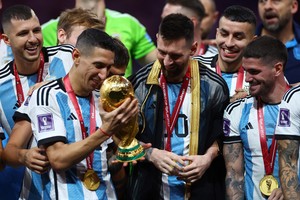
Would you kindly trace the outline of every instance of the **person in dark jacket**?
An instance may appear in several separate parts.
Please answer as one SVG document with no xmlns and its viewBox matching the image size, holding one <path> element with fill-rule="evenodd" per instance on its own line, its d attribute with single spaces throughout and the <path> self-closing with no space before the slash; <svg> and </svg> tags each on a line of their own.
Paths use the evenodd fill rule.
<svg viewBox="0 0 300 200">
<path fill-rule="evenodd" d="M 197 48 L 197 43 L 194 39 L 193 22 L 183 14 L 171 14 L 162 19 L 157 36 L 157 60 L 141 69 L 130 79 L 134 87 L 136 96 L 141 106 L 141 111 L 139 121 L 141 127 L 137 137 L 141 142 L 152 143 L 152 147 L 146 150 L 146 160 L 135 165 L 131 178 L 127 198 L 132 199 L 181 199 L 185 198 L 196 199 L 224 199 L 225 195 L 224 183 L 225 171 L 223 158 L 219 154 L 219 143 L 222 133 L 222 114 L 229 101 L 229 95 L 228 88 L 224 80 L 214 72 L 192 58 Z"/>
</svg>

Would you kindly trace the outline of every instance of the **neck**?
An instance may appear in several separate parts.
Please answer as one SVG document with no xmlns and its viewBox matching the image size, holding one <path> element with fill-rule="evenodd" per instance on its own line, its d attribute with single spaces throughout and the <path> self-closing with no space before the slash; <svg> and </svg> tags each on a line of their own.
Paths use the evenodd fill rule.
<svg viewBox="0 0 300 200">
<path fill-rule="evenodd" d="M 17 71 L 19 74 L 28 75 L 36 73 L 38 71 L 40 63 L 40 58 L 39 58 L 35 61 L 29 61 L 22 59 L 15 58 L 14 61 L 14 62 L 16 66 Z"/>
<path fill-rule="evenodd" d="M 242 60 L 233 62 L 231 63 L 227 63 L 221 60 L 220 56 L 219 54 L 217 65 L 219 65 L 221 71 L 223 72 L 227 72 L 229 73 L 238 71 L 241 66 L 242 62 Z"/>
<path fill-rule="evenodd" d="M 273 32 L 271 32 L 263 28 L 261 36 L 262 35 L 267 35 L 272 36 L 280 40 L 281 42 L 285 44 L 287 42 L 291 40 L 296 36 L 294 36 L 293 27 L 293 21 L 291 20 L 281 31 Z"/>
<path fill-rule="evenodd" d="M 76 96 L 80 96 L 84 97 L 89 96 L 91 92 L 89 91 L 85 91 L 85 89 L 81 86 L 82 84 L 81 80 L 82 80 L 81 78 L 77 78 L 77 77 L 81 77 L 75 74 L 74 70 L 71 70 L 74 68 L 72 67 L 69 73 L 69 78 L 70 84 Z"/>
<path fill-rule="evenodd" d="M 283 76 L 279 79 L 281 80 L 275 80 L 276 84 L 274 84 L 273 88 L 270 89 L 267 95 L 260 96 L 263 102 L 271 104 L 276 104 L 281 102 L 281 100 L 287 89 L 288 84 L 286 82 Z"/>
</svg>

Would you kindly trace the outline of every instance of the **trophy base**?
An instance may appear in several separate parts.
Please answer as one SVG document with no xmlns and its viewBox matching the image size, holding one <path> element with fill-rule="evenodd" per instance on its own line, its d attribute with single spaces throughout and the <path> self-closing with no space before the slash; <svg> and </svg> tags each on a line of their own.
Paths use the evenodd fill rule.
<svg viewBox="0 0 300 200">
<path fill-rule="evenodd" d="M 138 143 L 136 139 L 134 139 L 131 143 L 131 144 L 125 147 L 119 146 L 118 148 L 118 152 L 116 158 L 118 161 L 123 162 L 129 162 L 140 159 L 142 157 L 145 155 L 145 152 L 142 146 Z"/>
</svg>

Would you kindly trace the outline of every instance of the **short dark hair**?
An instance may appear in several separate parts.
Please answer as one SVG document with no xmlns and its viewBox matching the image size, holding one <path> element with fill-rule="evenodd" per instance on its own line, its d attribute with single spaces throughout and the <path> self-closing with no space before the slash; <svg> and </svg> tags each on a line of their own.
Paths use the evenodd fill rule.
<svg viewBox="0 0 300 200">
<path fill-rule="evenodd" d="M 224 10 L 224 11 L 221 17 L 225 17 L 227 19 L 231 21 L 237 22 L 248 23 L 252 25 L 253 27 L 253 31 L 255 34 L 256 22 L 256 17 L 255 13 L 251 10 L 245 7 L 238 5 L 233 5 L 228 7 Z"/>
<path fill-rule="evenodd" d="M 177 40 L 183 38 L 190 44 L 192 44 L 194 40 L 194 27 L 193 23 L 189 18 L 184 15 L 178 13 L 176 14 L 170 14 L 163 18 L 159 27 L 159 35 L 161 35 L 163 39 L 172 41 L 173 40 Z"/>
<path fill-rule="evenodd" d="M 10 24 L 12 19 L 17 20 L 27 20 L 33 17 L 32 13 L 32 9 L 28 6 L 19 4 L 15 5 L 14 5 L 10 7 L 9 7 L 3 11 L 1 23 L 2 23 L 2 25 L 4 33 L 7 31 L 7 25 Z"/>
<path fill-rule="evenodd" d="M 166 3 L 173 5 L 179 5 L 185 8 L 187 8 L 193 11 L 198 17 L 199 21 L 203 21 L 202 20 L 205 16 L 205 9 L 203 5 L 200 1 L 201 0 L 167 0 Z"/>
<path fill-rule="evenodd" d="M 245 58 L 252 58 L 261 59 L 261 61 L 265 64 L 269 64 L 273 65 L 278 62 L 282 62 L 283 64 L 283 68 L 284 70 L 287 61 L 288 53 L 287 55 L 287 50 L 284 44 L 279 40 L 270 36 L 261 36 L 254 40 L 249 43 L 245 49 L 243 56 Z"/>
<path fill-rule="evenodd" d="M 114 66 L 118 68 L 119 67 L 123 67 L 128 65 L 129 59 L 129 54 L 128 50 L 122 42 L 117 38 L 113 38 L 113 39 L 115 43 L 115 48 L 116 46 L 115 53 Z"/>
<path fill-rule="evenodd" d="M 92 28 L 88 28 L 81 33 L 78 38 L 75 47 L 80 51 L 82 55 L 88 55 L 92 47 L 97 47 L 101 48 L 115 52 L 115 43 L 112 37 L 108 35 L 108 34 L 101 30 Z"/>
</svg>

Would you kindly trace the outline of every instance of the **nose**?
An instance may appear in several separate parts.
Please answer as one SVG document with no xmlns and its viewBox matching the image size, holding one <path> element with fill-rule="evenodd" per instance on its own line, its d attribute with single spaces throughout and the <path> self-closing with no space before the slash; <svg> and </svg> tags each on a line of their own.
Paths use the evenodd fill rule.
<svg viewBox="0 0 300 200">
<path fill-rule="evenodd" d="M 36 36 L 33 32 L 30 32 L 28 36 L 28 41 L 30 42 L 34 42 L 38 41 L 37 37 Z"/>
<path fill-rule="evenodd" d="M 163 60 L 164 65 L 167 66 L 171 65 L 173 62 L 173 61 L 170 57 L 169 55 L 166 55 Z"/>
<path fill-rule="evenodd" d="M 109 73 L 109 71 L 107 67 L 105 67 L 98 70 L 98 75 L 101 80 L 103 80 L 107 78 Z"/>
<path fill-rule="evenodd" d="M 227 37 L 225 41 L 225 43 L 226 47 L 230 47 L 234 46 L 234 42 L 233 35 L 232 37 L 231 35 Z"/>
<path fill-rule="evenodd" d="M 272 0 L 263 0 L 262 3 L 263 6 L 265 10 L 271 9 L 272 7 Z"/>
</svg>

